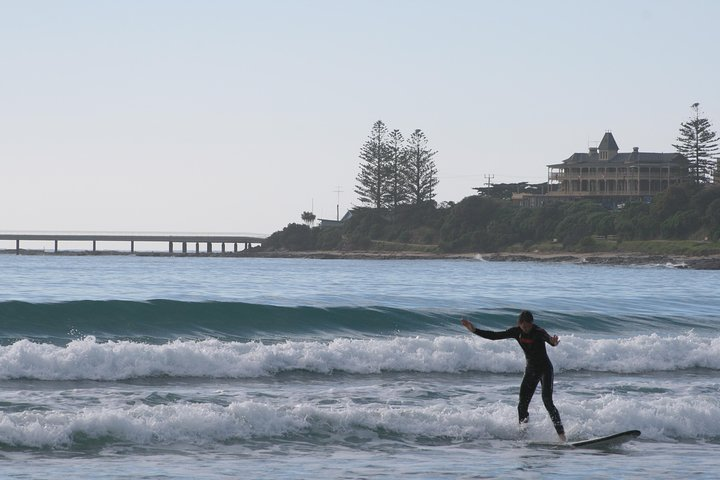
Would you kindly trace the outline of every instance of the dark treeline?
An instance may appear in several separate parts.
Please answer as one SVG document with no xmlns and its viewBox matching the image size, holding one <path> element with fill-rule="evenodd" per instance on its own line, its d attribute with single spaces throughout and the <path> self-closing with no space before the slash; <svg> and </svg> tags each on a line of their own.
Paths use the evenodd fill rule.
<svg viewBox="0 0 720 480">
<path fill-rule="evenodd" d="M 379 242 L 418 246 L 426 246 L 434 251 L 450 253 L 502 251 L 512 247 L 526 249 L 545 242 L 550 242 L 568 250 L 591 250 L 597 239 L 609 236 L 618 242 L 633 240 L 719 240 L 720 236 L 720 186 L 716 185 L 688 185 L 671 188 L 648 203 L 638 201 L 625 204 L 622 209 L 609 209 L 594 201 L 560 201 L 533 208 L 512 205 L 509 200 L 479 195 L 467 197 L 456 204 L 428 202 L 418 205 L 402 205 L 393 210 L 364 208 L 355 209 L 351 218 L 341 226 L 322 228 L 311 228 L 307 225 L 291 224 L 270 237 L 263 248 L 277 250 L 303 251 L 320 250 L 340 250 L 345 251 L 373 249 Z"/>
</svg>

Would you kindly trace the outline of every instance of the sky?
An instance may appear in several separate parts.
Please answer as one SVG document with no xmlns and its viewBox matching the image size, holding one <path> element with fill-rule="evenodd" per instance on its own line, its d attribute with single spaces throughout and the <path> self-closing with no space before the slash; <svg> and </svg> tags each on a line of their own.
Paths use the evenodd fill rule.
<svg viewBox="0 0 720 480">
<path fill-rule="evenodd" d="M 304 210 L 330 220 L 359 204 L 356 193 L 360 149 L 377 119 L 407 136 L 418 127 L 427 136 L 439 176 L 435 200 L 459 202 L 485 183 L 546 182 L 548 166 L 597 145 L 606 131 L 612 131 L 621 151 L 672 152 L 681 123 L 692 115 L 690 105 L 699 101 L 701 112 L 720 131 L 720 2 L 709 0 L 560 1 L 364 0 L 62 0 L 0 0 L 0 206 L 0 232 L 128 232 L 270 234 L 300 220 Z"/>
</svg>

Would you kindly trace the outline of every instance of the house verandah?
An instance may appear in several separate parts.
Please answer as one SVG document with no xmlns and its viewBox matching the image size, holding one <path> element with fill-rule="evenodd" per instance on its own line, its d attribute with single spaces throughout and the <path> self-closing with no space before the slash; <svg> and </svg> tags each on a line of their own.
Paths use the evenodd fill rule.
<svg viewBox="0 0 720 480">
<path fill-rule="evenodd" d="M 658 163 L 654 157 L 646 160 L 639 159 L 615 166 L 610 164 L 591 166 L 576 165 L 572 166 L 549 166 L 548 178 L 550 187 L 549 195 L 576 195 L 580 196 L 595 195 L 605 195 L 652 196 L 665 190 L 672 185 L 685 182 L 687 167 L 678 166 L 672 160 Z M 648 156 L 666 156 L 666 154 L 645 154 L 637 152 L 632 153 L 637 153 L 637 157 Z M 673 157 L 680 154 L 672 154 Z"/>
<path fill-rule="evenodd" d="M 684 156 L 678 153 L 664 153 L 640 152 L 636 146 L 631 152 L 621 154 L 611 132 L 606 132 L 599 146 L 590 148 L 588 153 L 576 153 L 559 164 L 548 165 L 548 191 L 543 195 L 518 194 L 513 196 L 513 202 L 528 206 L 534 206 L 552 200 L 591 198 L 615 205 L 634 199 L 648 200 L 672 186 L 687 182 L 688 162 Z"/>
</svg>

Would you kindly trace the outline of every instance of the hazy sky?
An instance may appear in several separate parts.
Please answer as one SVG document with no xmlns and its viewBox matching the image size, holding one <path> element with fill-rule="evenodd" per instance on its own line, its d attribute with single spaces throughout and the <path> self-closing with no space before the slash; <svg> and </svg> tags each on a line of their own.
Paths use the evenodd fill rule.
<svg viewBox="0 0 720 480">
<path fill-rule="evenodd" d="M 598 143 L 605 131 L 611 130 L 621 150 L 671 152 L 680 124 L 691 116 L 690 105 L 695 102 L 720 131 L 720 2 L 709 0 L 560 1 L 346 0 L 313 1 L 125 0 L 0 0 L 0 231 L 136 231 L 214 233 L 271 233 L 300 220 L 301 212 L 312 209 L 319 218 L 335 218 L 338 197 L 341 213 L 358 204 L 355 191 L 360 149 L 378 118 L 408 136 L 415 128 L 423 129 L 435 151 L 439 180 L 436 201 L 459 201 L 492 176 L 493 183 L 547 180 L 547 166 Z"/>
</svg>

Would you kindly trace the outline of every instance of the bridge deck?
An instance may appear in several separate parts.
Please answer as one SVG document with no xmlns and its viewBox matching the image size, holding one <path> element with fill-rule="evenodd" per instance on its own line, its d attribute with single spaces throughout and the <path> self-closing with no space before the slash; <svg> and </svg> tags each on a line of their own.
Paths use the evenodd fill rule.
<svg viewBox="0 0 720 480">
<path fill-rule="evenodd" d="M 97 253 L 97 242 L 130 242 L 130 253 L 135 253 L 135 242 L 155 242 L 168 243 L 168 253 L 174 253 L 174 243 L 182 243 L 182 252 L 187 254 L 187 244 L 196 244 L 196 253 L 200 253 L 200 244 L 206 244 L 207 253 L 212 253 L 212 244 L 222 244 L 222 253 L 225 253 L 225 244 L 234 244 L 234 252 L 238 251 L 237 245 L 242 244 L 246 250 L 254 244 L 262 244 L 265 238 L 256 236 L 238 235 L 204 235 L 182 234 L 103 234 L 83 233 L 79 234 L 61 233 L 0 233 L 0 240 L 14 241 L 16 253 L 21 253 L 21 241 L 47 241 L 54 242 L 54 251 L 58 252 L 58 245 L 60 241 L 68 242 L 92 242 L 92 251 Z"/>
</svg>

